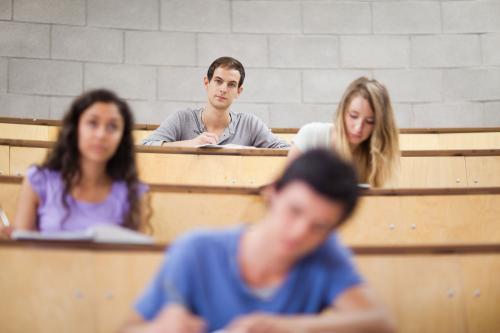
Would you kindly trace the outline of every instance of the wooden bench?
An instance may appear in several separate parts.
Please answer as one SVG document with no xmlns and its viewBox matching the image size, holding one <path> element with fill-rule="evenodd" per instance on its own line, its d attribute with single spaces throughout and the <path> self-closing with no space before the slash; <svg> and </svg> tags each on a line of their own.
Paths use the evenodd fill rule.
<svg viewBox="0 0 500 333">
<path fill-rule="evenodd" d="M 468 150 L 477 149 L 500 149 L 500 127 L 484 128 L 406 128 L 400 129 L 400 142 L 401 150 L 455 150 L 464 149 Z M 57 120 L 31 119 L 0 117 L 0 138 L 9 139 L 50 141 L 56 141 L 61 121 Z M 160 125 L 155 124 L 136 124 L 134 132 L 134 136 L 135 140 L 138 144 Z M 274 128 L 272 130 L 275 134 L 291 143 L 298 129 L 294 128 Z"/>
<path fill-rule="evenodd" d="M 165 245 L 135 246 L 69 243 L 0 241 L 0 262 L 2 266 L 0 277 L 0 320 L 3 332 L 15 333 L 36 332 L 44 333 L 55 332 L 113 332 L 128 318 L 134 302 L 156 272 L 163 258 Z M 500 303 L 500 286 L 497 282 L 500 271 L 500 245 L 477 245 L 376 247 L 364 246 L 354 247 L 355 260 L 360 271 L 393 315 L 398 323 L 398 332 L 408 333 L 435 332 L 500 332 L 500 321 L 498 310 Z"/>
<path fill-rule="evenodd" d="M 490 188 L 424 189 L 371 190 L 363 191 L 359 207 L 351 219 L 341 228 L 340 233 L 344 241 L 350 245 L 408 245 L 439 244 L 443 245 L 460 243 L 465 244 L 481 243 L 486 244 L 500 243 L 500 229 L 497 224 L 500 213 L 500 187 Z M 211 227 L 218 228 L 246 222 L 250 223 L 259 219 L 265 211 L 265 203 L 257 188 L 246 188 L 151 184 L 151 204 L 153 212 L 151 223 L 155 239 L 162 242 L 170 242 L 181 234 L 197 227 Z M 2 176 L 0 180 L 0 204 L 11 221 L 14 217 L 22 177 Z"/>
<path fill-rule="evenodd" d="M 175 184 L 233 186 L 258 186 L 269 183 L 279 175 L 286 163 L 287 150 L 265 149 L 204 149 L 173 147 L 141 147 L 136 147 L 138 166 L 141 178 L 146 182 Z M 491 150 L 402 151 L 401 168 L 395 180 L 384 187 L 393 188 L 462 187 L 466 186 L 473 187 L 500 186 L 500 150 Z M 0 173 L 8 175 L 23 175 L 31 164 L 42 162 L 54 142 L 0 139 Z"/>
</svg>

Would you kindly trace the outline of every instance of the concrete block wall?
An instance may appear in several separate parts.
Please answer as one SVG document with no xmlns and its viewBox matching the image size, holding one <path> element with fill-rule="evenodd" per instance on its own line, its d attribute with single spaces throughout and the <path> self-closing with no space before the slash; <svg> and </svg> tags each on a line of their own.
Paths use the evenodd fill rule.
<svg viewBox="0 0 500 333">
<path fill-rule="evenodd" d="M 500 0 L 169 0 L 0 0 L 0 116 L 60 119 L 71 100 L 85 90 L 98 87 L 113 88 L 133 106 L 138 123 L 159 123 L 171 112 L 180 108 L 203 105 L 206 98 L 201 80 L 212 60 L 223 55 L 231 55 L 241 60 L 246 67 L 247 75 L 243 93 L 232 109 L 256 114 L 273 127 L 298 127 L 310 121 L 330 121 L 343 92 L 350 81 L 362 75 L 378 79 L 389 87 L 399 126 L 404 127 L 457 127 L 500 126 Z"/>
</svg>

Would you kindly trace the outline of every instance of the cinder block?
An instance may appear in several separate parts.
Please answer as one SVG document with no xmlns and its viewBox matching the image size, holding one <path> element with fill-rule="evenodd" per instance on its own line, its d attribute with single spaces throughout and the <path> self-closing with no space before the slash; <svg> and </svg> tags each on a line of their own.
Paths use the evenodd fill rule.
<svg viewBox="0 0 500 333">
<path fill-rule="evenodd" d="M 332 122 L 336 108 L 336 104 L 270 104 L 269 109 L 270 118 L 269 125 L 270 127 L 279 128 L 299 128 L 304 125 L 311 122 Z"/>
<path fill-rule="evenodd" d="M 135 0 L 87 0 L 88 4 L 88 26 L 94 26 L 120 28 L 130 29 L 151 30 L 158 30 L 159 26 L 159 4 L 158 0 L 143 0 L 139 1 Z"/>
<path fill-rule="evenodd" d="M 123 32 L 111 29 L 101 29 L 81 27 L 57 26 L 52 27 L 52 58 L 59 59 L 65 59 L 85 61 L 114 62 L 122 62 L 123 58 Z"/>
<path fill-rule="evenodd" d="M 190 33 L 147 32 L 137 31 L 130 31 L 125 34 L 126 41 L 125 57 L 126 63 L 160 65 L 196 65 L 196 44 L 195 35 Z"/>
<path fill-rule="evenodd" d="M 300 68 L 337 68 L 339 63 L 338 44 L 338 38 L 323 36 L 317 37 L 309 36 L 305 37 L 293 36 L 269 36 L 270 63 L 271 67 Z"/>
<path fill-rule="evenodd" d="M 301 32 L 301 11 L 300 3 L 296 2 L 263 1 L 236 1 L 232 3 L 232 15 L 233 32 L 264 33 L 296 33 Z"/>
<path fill-rule="evenodd" d="M 341 66 L 345 68 L 388 68 L 409 67 L 409 38 L 397 36 L 378 36 L 372 35 L 370 36 L 345 36 L 341 37 Z"/>
<path fill-rule="evenodd" d="M 257 69 L 248 72 L 244 84 L 244 90 L 240 98 L 241 102 L 266 103 L 297 103 L 301 101 L 301 85 L 300 72 L 293 70 L 264 70 Z"/>
<path fill-rule="evenodd" d="M 443 31 L 448 32 L 470 33 L 477 32 L 496 32 L 500 31 L 500 2 L 496 0 L 486 1 L 483 0 L 479 1 L 447 1 L 442 3 Z"/>
<path fill-rule="evenodd" d="M 479 37 L 475 35 L 440 35 L 438 36 L 416 36 L 411 38 L 412 46 L 412 66 L 417 67 L 460 67 L 475 66 L 481 64 L 480 55 L 480 46 Z"/>
<path fill-rule="evenodd" d="M 412 33 L 439 33 L 441 30 L 441 26 L 440 3 L 437 1 L 424 1 L 420 2 L 414 1 L 401 1 L 399 2 L 373 2 L 373 28 L 375 33 L 393 33 L 397 34 Z"/>
<path fill-rule="evenodd" d="M 0 0 L 0 19 L 3 19 L 8 20 L 12 19 L 12 0 Z"/>
<path fill-rule="evenodd" d="M 413 105 L 414 117 L 414 127 L 482 127 L 483 119 L 482 105 L 479 103 L 426 103 L 424 104 L 417 104 Z"/>
<path fill-rule="evenodd" d="M 315 2 L 303 3 L 303 28 L 305 33 L 320 33 L 343 34 L 371 33 L 371 21 L 372 23 L 370 4 L 361 2 L 354 2 L 329 3 Z"/>
<path fill-rule="evenodd" d="M 139 99 L 154 99 L 156 96 L 156 70 L 151 67 L 128 65 L 85 64 L 85 89 L 101 88 L 105 88 L 113 90 L 122 98 Z"/>
<path fill-rule="evenodd" d="M 435 70 L 424 69 L 420 70 L 374 70 L 374 77 L 386 86 L 393 102 L 403 103 L 412 102 L 430 102 L 441 101 L 443 96 L 442 87 L 443 78 L 441 70 Z"/>
<path fill-rule="evenodd" d="M 413 114 L 412 105 L 408 103 L 392 103 L 393 107 L 393 110 L 398 128 L 409 128 L 413 127 Z"/>
<path fill-rule="evenodd" d="M 500 100 L 500 68 L 490 68 L 486 69 L 462 69 L 444 70 L 444 96 L 447 101 L 462 101 L 466 100 L 475 101 Z"/>
<path fill-rule="evenodd" d="M 73 96 L 82 92 L 82 64 L 73 62 L 42 60 L 33 60 L 11 59 L 9 62 L 9 92 L 32 94 L 53 95 Z"/>
<path fill-rule="evenodd" d="M 25 23 L 9 22 L 2 21 L 0 24 L 0 55 L 4 56 L 19 57 L 24 57 L 49 58 L 50 33 L 50 29 L 49 25 Z"/>
<path fill-rule="evenodd" d="M 185 109 L 189 107 L 196 107 L 194 104 L 190 103 L 173 102 L 163 101 L 152 101 L 128 101 L 129 104 L 133 111 L 136 123 L 156 124 L 160 124 L 169 114 L 178 110 Z"/>
<path fill-rule="evenodd" d="M 483 56 L 483 63 L 486 65 L 500 65 L 500 32 L 495 34 L 490 34 L 482 35 L 481 37 Z"/>
<path fill-rule="evenodd" d="M 231 19 L 230 2 L 225 0 L 192 0 L 188 1 L 182 0 L 162 0 L 161 9 L 161 30 L 195 32 L 229 32 L 231 27 Z"/>
<path fill-rule="evenodd" d="M 302 84 L 303 94 L 303 102 L 308 103 L 335 103 L 339 102 L 347 86 L 354 80 L 360 77 L 365 76 L 370 77 L 371 75 L 368 71 L 356 70 L 309 70 L 303 72 L 303 80 Z"/>
<path fill-rule="evenodd" d="M 51 97 L 50 100 L 50 119 L 58 120 L 62 120 L 65 114 L 69 109 L 74 98 L 74 97 L 70 98 L 66 97 Z"/>
<path fill-rule="evenodd" d="M 0 93 L 5 93 L 7 90 L 7 84 L 8 80 L 7 76 L 8 70 L 7 71 L 8 63 L 8 62 L 6 58 L 0 58 Z"/>
<path fill-rule="evenodd" d="M 259 104 L 245 103 L 241 103 L 238 101 L 231 106 L 231 110 L 238 113 L 246 113 L 253 114 L 256 116 L 269 126 L 269 108 L 267 104 Z"/>
<path fill-rule="evenodd" d="M 0 94 L 0 116 L 22 118 L 30 118 L 47 119 L 49 116 L 49 106 L 50 104 L 49 97 L 25 95 L 9 94 Z"/>
<path fill-rule="evenodd" d="M 205 102 L 207 98 L 203 82 L 203 78 L 206 74 L 208 66 L 201 68 L 180 68 L 160 68 L 158 72 L 158 93 L 159 99 L 174 101 L 182 101 L 194 103 L 199 102 Z"/>
<path fill-rule="evenodd" d="M 49 23 L 54 23 L 76 25 L 85 25 L 85 12 L 86 0 L 74 0 L 70 1 L 66 0 L 13 0 L 14 12 L 14 20 L 25 21 Z"/>
<path fill-rule="evenodd" d="M 198 34 L 198 66 L 208 66 L 217 58 L 223 56 L 231 56 L 241 61 L 245 68 L 250 67 L 264 67 L 268 66 L 268 54 L 267 37 L 263 35 L 233 34 Z"/>
<path fill-rule="evenodd" d="M 484 114 L 483 125 L 481 126 L 490 127 L 500 127 L 500 102 L 489 102 L 484 104 Z"/>
</svg>

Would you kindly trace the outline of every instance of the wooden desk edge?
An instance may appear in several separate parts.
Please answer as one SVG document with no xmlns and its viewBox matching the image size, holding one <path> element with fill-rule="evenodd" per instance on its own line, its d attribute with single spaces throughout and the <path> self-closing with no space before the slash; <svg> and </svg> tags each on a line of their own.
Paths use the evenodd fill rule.
<svg viewBox="0 0 500 333">
<path fill-rule="evenodd" d="M 494 243 L 492 244 L 460 244 L 438 245 L 429 244 L 425 245 L 371 246 L 353 246 L 349 247 L 354 254 L 361 255 L 432 255 L 455 254 L 477 254 L 500 253 L 500 244 Z M 125 244 L 98 243 L 79 241 L 30 241 L 32 240 L 17 241 L 0 239 L 0 248 L 33 248 L 54 249 L 75 250 L 98 251 L 144 252 L 163 252 L 168 249 L 169 244 L 163 243 L 150 244 L 146 245 Z"/>
</svg>

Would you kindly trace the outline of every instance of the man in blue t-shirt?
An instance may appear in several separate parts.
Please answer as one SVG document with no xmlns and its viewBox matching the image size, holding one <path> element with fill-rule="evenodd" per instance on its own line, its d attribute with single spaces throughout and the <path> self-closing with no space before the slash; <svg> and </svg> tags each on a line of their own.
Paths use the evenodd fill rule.
<svg viewBox="0 0 500 333">
<path fill-rule="evenodd" d="M 350 260 L 350 252 L 342 246 L 333 231 L 348 218 L 356 205 L 358 193 L 356 176 L 352 168 L 327 151 L 311 150 L 291 163 L 282 176 L 265 191 L 269 204 L 266 214 L 259 223 L 234 227 L 223 231 L 197 231 L 180 238 L 168 250 L 167 256 L 159 272 L 135 305 L 135 313 L 121 332 L 153 332 L 198 333 L 220 330 L 237 333 L 350 332 L 394 332 L 393 324 L 356 271 Z M 325 309 L 332 310 L 322 315 L 317 315 Z"/>
</svg>

